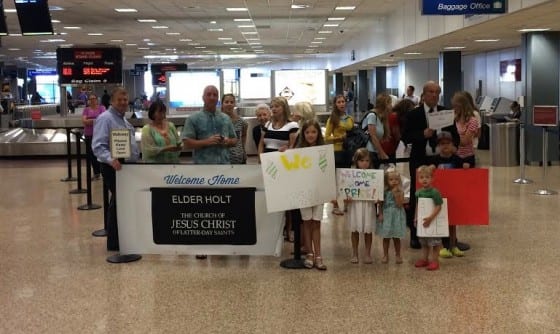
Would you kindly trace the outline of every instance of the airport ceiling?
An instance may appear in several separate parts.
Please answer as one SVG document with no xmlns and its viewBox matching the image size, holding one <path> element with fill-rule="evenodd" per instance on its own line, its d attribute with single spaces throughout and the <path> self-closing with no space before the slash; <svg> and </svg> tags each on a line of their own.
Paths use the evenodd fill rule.
<svg viewBox="0 0 560 334">
<path fill-rule="evenodd" d="M 225 68 L 263 66 L 272 63 L 315 57 L 319 54 L 327 55 L 340 49 L 348 38 L 372 28 L 400 6 L 418 6 L 418 0 L 187 0 L 49 0 L 55 35 L 44 36 L 21 36 L 16 12 L 9 11 L 15 8 L 13 1 L 4 0 L 9 35 L 1 38 L 0 61 L 20 67 L 55 67 L 56 61 L 55 51 L 58 46 L 117 45 L 123 49 L 125 68 L 132 68 L 134 63 L 159 63 L 170 60 L 169 56 L 178 57 L 171 62 L 187 63 L 190 68 Z M 554 0 L 468 27 L 421 43 L 355 63 L 342 69 L 346 74 L 361 69 L 370 69 L 376 66 L 392 66 L 402 59 L 425 58 L 436 58 L 445 46 L 465 46 L 462 52 L 471 54 L 519 46 L 522 38 L 519 29 L 538 26 L 560 31 L 560 1 Z M 116 12 L 116 8 L 135 8 L 136 12 Z M 499 39 L 495 42 L 479 43 L 475 39 Z M 355 10 L 335 10 L 341 6 L 355 6 Z M 247 11 L 227 11 L 226 8 L 247 8 Z M 138 19 L 152 19 L 156 22 L 139 22 Z M 404 55 L 405 52 L 421 53 L 421 55 Z M 342 16 L 343 20 L 331 20 Z"/>
</svg>

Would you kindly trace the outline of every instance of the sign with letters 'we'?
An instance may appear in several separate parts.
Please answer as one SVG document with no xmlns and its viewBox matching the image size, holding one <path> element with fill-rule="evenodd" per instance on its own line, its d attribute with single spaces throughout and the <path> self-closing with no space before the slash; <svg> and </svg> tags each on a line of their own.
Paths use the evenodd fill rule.
<svg viewBox="0 0 560 334">
<path fill-rule="evenodd" d="M 274 212 L 309 207 L 328 202 L 336 197 L 336 189 L 333 145 L 322 145 L 313 147 L 293 149 L 282 152 L 274 152 L 264 153 L 260 155 L 267 207 L 268 212 Z"/>
</svg>

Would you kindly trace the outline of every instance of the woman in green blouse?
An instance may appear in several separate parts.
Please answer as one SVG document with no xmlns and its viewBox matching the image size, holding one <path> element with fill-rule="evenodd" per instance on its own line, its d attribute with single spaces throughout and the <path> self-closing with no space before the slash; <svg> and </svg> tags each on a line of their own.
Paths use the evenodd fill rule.
<svg viewBox="0 0 560 334">
<path fill-rule="evenodd" d="M 151 104 L 148 111 L 148 117 L 153 121 L 149 124 L 146 124 L 142 130 L 141 145 L 143 161 L 153 163 L 179 163 L 179 156 L 182 149 L 182 142 L 173 123 L 166 121 L 166 107 L 164 103 L 158 100 Z"/>
</svg>

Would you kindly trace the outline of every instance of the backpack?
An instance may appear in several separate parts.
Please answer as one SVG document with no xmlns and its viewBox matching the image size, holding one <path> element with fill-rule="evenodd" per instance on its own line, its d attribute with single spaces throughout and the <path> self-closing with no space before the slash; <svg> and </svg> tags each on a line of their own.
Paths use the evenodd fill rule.
<svg viewBox="0 0 560 334">
<path fill-rule="evenodd" d="M 346 139 L 344 140 L 343 147 L 347 152 L 351 152 L 352 155 L 357 149 L 361 148 L 366 147 L 369 140 L 370 140 L 370 136 L 369 136 L 367 123 L 366 121 L 364 127 L 364 122 L 367 118 L 372 112 L 368 112 L 362 119 L 359 123 L 355 123 L 354 128 L 346 133 Z"/>
</svg>

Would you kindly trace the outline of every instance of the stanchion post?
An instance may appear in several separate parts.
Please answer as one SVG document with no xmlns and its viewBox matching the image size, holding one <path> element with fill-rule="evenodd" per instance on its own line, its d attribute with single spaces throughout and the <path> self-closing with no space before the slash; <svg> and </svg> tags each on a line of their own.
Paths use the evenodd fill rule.
<svg viewBox="0 0 560 334">
<path fill-rule="evenodd" d="M 59 180 L 63 182 L 76 181 L 76 177 L 75 179 L 72 175 L 71 150 L 71 130 L 70 128 L 66 128 L 66 141 L 67 161 L 67 177 Z"/>
<path fill-rule="evenodd" d="M 106 237 L 107 235 L 107 209 L 109 205 L 109 194 L 108 196 L 109 191 L 108 187 L 105 181 L 103 179 L 103 220 L 104 224 L 103 225 L 103 229 L 95 230 L 97 231 L 92 232 L 92 236 L 97 237 Z"/>
<path fill-rule="evenodd" d="M 543 131 L 542 160 L 543 171 L 542 176 L 542 184 L 546 186 L 546 180 L 548 160 L 548 134 L 547 127 L 543 126 L 542 129 Z M 535 191 L 534 193 L 538 195 L 553 195 L 558 194 L 558 192 L 553 190 L 550 190 L 546 188 L 542 188 Z"/>
<path fill-rule="evenodd" d="M 86 190 L 82 188 L 81 166 L 81 132 L 77 130 L 72 133 L 75 135 L 76 139 L 76 143 L 77 165 L 77 189 L 70 190 L 69 193 L 72 194 L 79 194 L 86 193 Z"/>
<path fill-rule="evenodd" d="M 92 210 L 101 208 L 101 206 L 97 204 L 92 204 L 92 187 L 91 166 L 91 162 L 89 158 L 91 155 L 91 146 L 89 142 L 85 139 L 86 145 L 86 182 L 87 190 L 86 188 L 87 194 L 86 192 L 87 198 L 87 203 L 78 207 L 78 210 Z"/>
<path fill-rule="evenodd" d="M 513 183 L 520 184 L 528 184 L 533 183 L 533 181 L 529 179 L 525 178 L 525 159 L 526 161 L 525 152 L 525 136 L 524 132 L 525 124 L 522 122 L 520 122 L 520 137 L 519 142 L 520 164 L 520 177 L 514 180 Z"/>
<path fill-rule="evenodd" d="M 305 267 L 301 258 L 301 238 L 300 219 L 296 219 L 293 221 L 294 235 L 294 242 L 293 258 L 281 261 L 280 266 L 287 269 L 301 269 L 305 268 Z M 289 236 L 290 231 L 287 231 Z M 286 214 L 290 214 L 289 212 Z"/>
</svg>

